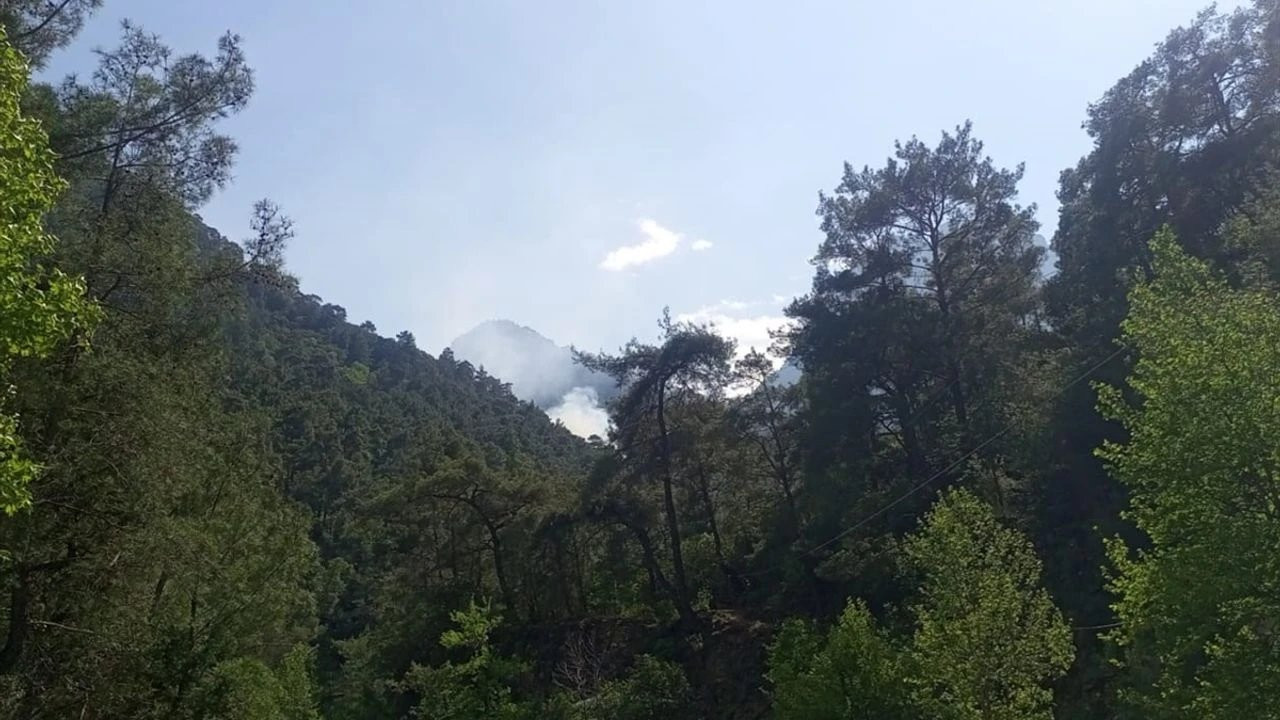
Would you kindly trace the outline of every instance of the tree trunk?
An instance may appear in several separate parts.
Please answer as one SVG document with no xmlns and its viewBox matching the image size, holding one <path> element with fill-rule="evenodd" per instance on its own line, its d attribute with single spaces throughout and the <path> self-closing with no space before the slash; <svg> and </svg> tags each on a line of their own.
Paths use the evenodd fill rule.
<svg viewBox="0 0 1280 720">
<path fill-rule="evenodd" d="M 907 462 L 908 472 L 913 482 L 921 480 L 926 476 L 926 464 L 917 429 L 920 420 L 918 416 L 925 407 L 924 405 L 912 410 L 906 394 L 900 392 L 896 403 L 901 427 L 901 435 Z M 925 402 L 931 404 L 931 399 Z"/>
<path fill-rule="evenodd" d="M 636 523 L 629 521 L 619 513 L 613 514 L 618 522 L 631 531 L 641 548 L 642 554 L 642 560 L 649 577 L 651 589 L 656 590 L 660 588 L 674 599 L 676 595 L 676 590 L 661 569 L 660 565 L 657 561 L 656 553 L 652 540 L 642 526 Z"/>
<path fill-rule="evenodd" d="M 9 625 L 4 647 L 0 651 L 0 675 L 13 675 L 22 652 L 29 629 L 29 611 L 30 593 L 26 577 L 20 572 L 15 587 L 11 590 L 9 613 Z"/>
<path fill-rule="evenodd" d="M 670 439 L 665 417 L 665 383 L 659 385 L 657 400 L 657 421 L 659 430 L 661 479 L 663 484 L 665 521 L 670 539 L 674 588 L 674 600 L 682 621 L 692 626 L 697 624 L 697 616 L 691 605 L 682 553 L 682 542 L 674 497 Z"/>
<path fill-rule="evenodd" d="M 706 511 L 709 527 L 712 533 L 714 547 L 718 562 L 723 565 L 725 561 L 722 539 L 718 526 L 714 503 L 711 497 L 705 471 L 701 463 L 698 464 L 698 489 Z"/>
<path fill-rule="evenodd" d="M 954 341 L 956 331 L 955 324 L 957 320 L 954 314 L 946 274 L 943 269 L 940 248 L 942 236 L 939 228 L 935 227 L 931 231 L 930 241 L 933 255 L 932 270 L 936 300 L 942 320 L 942 329 L 943 350 L 954 414 L 960 427 L 962 444 L 968 444 L 969 436 L 969 424 L 967 403 L 962 383 L 963 374 L 961 362 Z"/>
<path fill-rule="evenodd" d="M 506 575 L 499 532 L 499 528 L 485 516 L 481 514 L 482 520 L 489 535 L 497 583 L 505 604 L 511 613 L 517 612 L 514 595 L 511 589 Z"/>
<path fill-rule="evenodd" d="M 967 404 L 962 381 L 962 372 L 959 362 L 952 353 L 948 361 L 948 370 L 953 409 L 963 437 L 967 439 L 969 432 L 969 424 Z M 949 352 L 954 343 L 948 342 Z"/>
<path fill-rule="evenodd" d="M 779 412 L 767 377 L 762 380 L 761 384 L 767 403 L 767 425 L 777 458 L 776 463 L 771 462 L 784 497 L 792 526 L 789 533 L 792 541 L 799 540 L 801 532 L 801 523 L 798 509 L 792 486 L 792 473 L 788 463 L 788 451 L 777 422 Z M 768 449 L 764 448 L 767 459 L 769 453 Z"/>
<path fill-rule="evenodd" d="M 76 556 L 75 546 L 69 546 L 65 558 L 34 564 L 17 563 L 15 585 L 10 594 L 9 623 L 4 646 L 0 650 L 0 675 L 13 674 L 17 668 L 30 629 L 31 579 L 33 575 L 56 571 L 70 564 Z"/>
</svg>

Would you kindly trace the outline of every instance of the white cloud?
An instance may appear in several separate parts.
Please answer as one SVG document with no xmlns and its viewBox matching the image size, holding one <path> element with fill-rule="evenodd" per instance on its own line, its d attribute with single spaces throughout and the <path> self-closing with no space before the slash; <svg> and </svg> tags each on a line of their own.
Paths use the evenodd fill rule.
<svg viewBox="0 0 1280 720">
<path fill-rule="evenodd" d="M 585 438 L 594 435 L 605 436 L 608 428 L 608 414 L 600 405 L 595 388 L 577 387 L 565 394 L 560 404 L 546 411 L 549 417 L 564 424 L 571 432 Z"/>
<path fill-rule="evenodd" d="M 641 219 L 638 224 L 640 231 L 646 238 L 638 244 L 619 247 L 609 252 L 600 265 L 603 270 L 618 271 L 634 266 L 650 262 L 673 253 L 679 246 L 682 236 L 651 219 Z"/>
<path fill-rule="evenodd" d="M 711 249 L 714 245 L 711 241 L 704 239 L 697 239 L 692 242 L 691 247 L 693 251 L 703 251 Z"/>
<path fill-rule="evenodd" d="M 775 369 L 783 366 L 783 359 L 770 352 L 773 342 L 772 333 L 789 326 L 793 321 L 782 314 L 775 314 L 780 303 L 764 301 L 745 302 L 734 300 L 723 300 L 716 304 L 700 308 L 691 312 L 680 314 L 675 318 L 679 321 L 710 325 L 721 335 L 736 341 L 736 358 L 741 359 L 754 349 L 769 356 Z M 730 386 L 727 391 L 730 396 L 737 396 L 751 390 L 748 384 Z"/>
<path fill-rule="evenodd" d="M 782 314 L 744 314 L 742 311 L 761 304 L 727 300 L 714 305 L 700 308 L 691 312 L 678 314 L 677 321 L 711 325 L 723 336 L 733 339 L 737 342 L 737 356 L 744 356 L 753 349 L 766 353 L 773 343 L 771 332 L 787 327 L 793 322 Z"/>
</svg>

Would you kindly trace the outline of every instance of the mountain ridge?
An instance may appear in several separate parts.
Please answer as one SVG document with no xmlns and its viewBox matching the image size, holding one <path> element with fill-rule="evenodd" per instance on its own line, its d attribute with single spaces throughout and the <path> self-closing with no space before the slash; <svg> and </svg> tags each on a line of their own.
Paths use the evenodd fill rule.
<svg viewBox="0 0 1280 720">
<path fill-rule="evenodd" d="M 590 389 L 602 403 L 617 395 L 615 381 L 608 376 L 585 368 L 575 362 L 569 347 L 559 345 L 536 330 L 508 319 L 492 319 L 482 322 L 453 340 L 447 347 L 457 359 L 465 361 L 510 385 L 515 396 L 546 410 L 559 406 L 568 394 L 577 389 Z"/>
</svg>

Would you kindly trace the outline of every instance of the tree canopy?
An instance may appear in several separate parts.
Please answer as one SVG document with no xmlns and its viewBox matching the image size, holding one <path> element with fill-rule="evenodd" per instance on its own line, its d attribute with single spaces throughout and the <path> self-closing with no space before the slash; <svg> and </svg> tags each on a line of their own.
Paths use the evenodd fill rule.
<svg viewBox="0 0 1280 720">
<path fill-rule="evenodd" d="M 231 181 L 239 149 L 226 121 L 251 102 L 255 78 L 239 35 L 225 33 L 207 53 L 179 51 L 132 22 L 84 73 L 54 83 L 30 80 L 98 9 L 99 0 L 14 0 L 0 5 L 0 505 L 0 713 L 16 718 L 596 720 L 835 719 L 1277 718 L 1280 464 L 1280 192 L 1277 188 L 1280 5 L 1271 0 L 1197 14 L 1084 112 L 1093 148 L 1060 178 L 1061 214 L 1047 259 L 1032 205 L 1021 197 L 1022 168 L 993 162 L 971 123 L 897 143 L 880 164 L 844 164 L 832 190 L 820 192 L 812 284 L 766 350 L 739 348 L 716 328 L 662 316 L 616 352 L 575 352 L 582 377 L 609 384 L 609 437 L 578 438 L 484 367 L 420 349 L 412 329 L 379 330 L 305 290 L 285 261 L 309 240 L 270 198 L 245 208 L 245 234 L 232 241 L 197 215 Z"/>
</svg>

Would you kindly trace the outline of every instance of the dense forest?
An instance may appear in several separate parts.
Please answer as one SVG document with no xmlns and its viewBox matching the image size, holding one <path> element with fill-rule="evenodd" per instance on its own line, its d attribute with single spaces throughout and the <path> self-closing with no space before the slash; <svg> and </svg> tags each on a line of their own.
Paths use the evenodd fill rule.
<svg viewBox="0 0 1280 720">
<path fill-rule="evenodd" d="M 247 209 L 245 238 L 234 243 L 200 221 L 199 207 L 228 182 L 237 147 L 219 124 L 248 104 L 255 84 L 238 36 L 226 34 L 211 55 L 181 54 L 133 24 L 79 76 L 51 85 L 31 76 L 71 40 L 101 0 L 2 0 L 0 13 L 0 507 L 0 716 L 17 718 L 314 719 L 925 719 L 1280 718 L 1280 152 L 1280 1 L 1191 17 L 1084 113 L 1093 150 L 1062 174 L 1050 273 L 1032 207 L 1018 200 L 1022 169 L 996 166 L 969 124 L 895 146 L 889 159 L 862 168 L 833 159 L 834 188 L 820 194 L 812 289 L 787 308 L 793 322 L 767 351 L 741 353 L 713 328 L 659 317 L 660 336 L 609 352 L 574 354 L 582 369 L 614 380 L 609 437 L 581 440 L 478 366 L 421 351 L 407 330 L 389 338 L 302 289 L 283 264 L 294 230 L 270 200 Z M 795 384 L 776 381 L 783 357 L 803 371 Z"/>
</svg>

